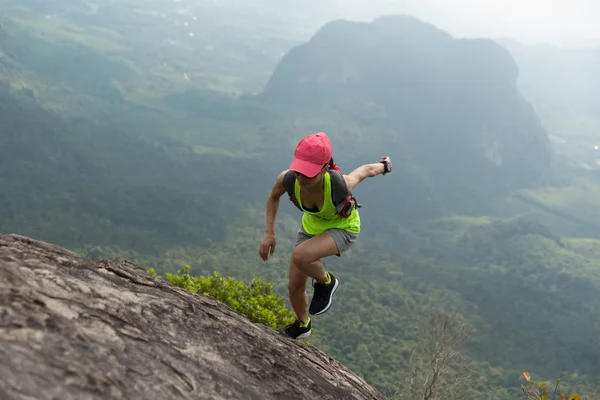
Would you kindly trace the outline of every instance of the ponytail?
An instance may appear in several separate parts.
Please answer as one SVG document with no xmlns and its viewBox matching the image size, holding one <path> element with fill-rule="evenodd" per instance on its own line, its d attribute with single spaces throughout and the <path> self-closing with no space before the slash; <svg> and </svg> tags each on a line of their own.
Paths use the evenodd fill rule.
<svg viewBox="0 0 600 400">
<path fill-rule="evenodd" d="M 333 158 L 331 158 L 327 165 L 328 165 L 330 170 L 334 170 L 338 171 L 343 174 L 342 170 L 338 167 Z"/>
</svg>

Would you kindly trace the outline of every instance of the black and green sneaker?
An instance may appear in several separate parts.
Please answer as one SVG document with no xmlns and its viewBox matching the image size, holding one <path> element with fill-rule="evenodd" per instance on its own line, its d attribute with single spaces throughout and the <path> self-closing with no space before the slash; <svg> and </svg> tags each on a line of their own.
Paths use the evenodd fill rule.
<svg viewBox="0 0 600 400">
<path fill-rule="evenodd" d="M 298 320 L 296 320 L 291 324 L 287 326 L 281 331 L 279 333 L 285 336 L 290 337 L 294 339 L 305 339 L 311 335 L 311 320 L 309 319 L 307 324 L 303 324 Z"/>
<path fill-rule="evenodd" d="M 330 282 L 328 284 L 320 283 L 313 281 L 314 294 L 310 304 L 309 310 L 309 314 L 314 315 L 320 315 L 324 313 L 331 307 L 333 295 L 337 289 L 339 285 L 339 280 L 332 275 L 332 274 L 328 272 L 330 278 Z"/>
</svg>

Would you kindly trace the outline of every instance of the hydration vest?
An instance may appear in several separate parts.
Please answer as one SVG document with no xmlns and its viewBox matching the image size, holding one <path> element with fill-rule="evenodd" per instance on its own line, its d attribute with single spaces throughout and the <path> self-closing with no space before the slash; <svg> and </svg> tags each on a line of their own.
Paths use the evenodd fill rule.
<svg viewBox="0 0 600 400">
<path fill-rule="evenodd" d="M 328 172 L 330 176 L 332 199 L 334 206 L 336 207 L 337 213 L 341 218 L 348 218 L 351 214 L 355 207 L 360 209 L 361 205 L 357 203 L 355 196 L 350 192 L 349 192 L 341 170 L 333 164 L 334 168 L 330 168 Z M 289 170 L 284 176 L 283 181 L 283 185 L 287 192 L 290 200 L 300 211 L 304 211 L 296 201 L 295 192 L 295 187 L 296 177 L 294 171 Z"/>
</svg>

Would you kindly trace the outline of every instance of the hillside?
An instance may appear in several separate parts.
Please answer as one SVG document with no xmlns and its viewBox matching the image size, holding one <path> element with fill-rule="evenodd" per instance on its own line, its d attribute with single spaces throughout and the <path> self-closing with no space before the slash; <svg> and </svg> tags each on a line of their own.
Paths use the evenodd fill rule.
<svg viewBox="0 0 600 400">
<path fill-rule="evenodd" d="M 0 235 L 0 302 L 4 310 L 0 325 L 0 352 L 3 356 L 0 366 L 0 394 L 3 400 L 29 398 L 60 399 L 249 399 L 264 400 L 287 399 L 384 399 L 376 391 L 342 365 L 319 350 L 284 338 L 271 329 L 251 322 L 228 307 L 206 296 L 192 294 L 151 277 L 142 267 L 126 262 L 86 259 L 51 244 L 16 235 Z"/>
<path fill-rule="evenodd" d="M 252 7 L 239 0 L 201 1 L 127 0 L 123 1 L 97 0 L 92 2 L 66 1 L 33 1 L 25 3 L 15 0 L 9 0 L 2 16 L 13 19 L 26 31 L 40 40 L 50 42 L 55 47 L 67 44 L 72 47 L 81 46 L 93 53 L 93 57 L 110 58 L 137 74 L 132 79 L 122 80 L 114 76 L 109 88 L 118 90 L 126 99 L 145 104 L 165 106 L 156 100 L 159 96 L 191 88 L 203 88 L 230 94 L 259 91 L 283 52 L 306 37 L 323 22 L 311 16 L 311 6 L 324 12 L 324 5 L 313 0 L 302 3 L 302 7 L 289 6 L 282 10 L 264 1 Z M 105 69 L 105 73 L 112 74 L 112 70 Z M 94 71 L 101 65 L 91 66 Z M 44 48 L 38 50 L 45 54 Z"/>
<path fill-rule="evenodd" d="M 234 199 L 223 198 L 222 193 L 233 193 L 237 190 L 251 194 L 258 192 L 251 184 L 252 175 L 262 168 L 258 159 L 243 158 L 237 159 L 237 176 L 240 180 L 224 180 L 218 175 L 201 172 L 228 167 L 229 157 L 208 152 L 200 154 L 187 144 L 157 133 L 158 129 L 139 131 L 139 125 L 131 127 L 113 120 L 95 122 L 83 119 L 67 119 L 53 111 L 42 108 L 27 90 L 16 91 L 3 82 L 0 86 L 0 118 L 3 122 L 0 131 L 0 183 L 3 188 L 0 198 L 0 229 L 5 232 L 18 232 L 48 240 L 63 246 L 78 247 L 88 244 L 123 248 L 156 255 L 175 245 L 204 245 L 222 238 L 234 209 L 239 203 Z"/>
</svg>

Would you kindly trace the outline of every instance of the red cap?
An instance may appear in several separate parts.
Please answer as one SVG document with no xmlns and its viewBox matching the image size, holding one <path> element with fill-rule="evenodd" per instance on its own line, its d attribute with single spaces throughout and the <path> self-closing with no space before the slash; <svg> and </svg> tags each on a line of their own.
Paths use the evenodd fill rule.
<svg viewBox="0 0 600 400">
<path fill-rule="evenodd" d="M 328 136 L 323 132 L 319 132 L 307 136 L 302 139 L 297 146 L 294 153 L 294 158 L 289 169 L 300 173 L 310 178 L 315 177 L 332 158 L 332 147 Z"/>
</svg>

